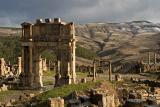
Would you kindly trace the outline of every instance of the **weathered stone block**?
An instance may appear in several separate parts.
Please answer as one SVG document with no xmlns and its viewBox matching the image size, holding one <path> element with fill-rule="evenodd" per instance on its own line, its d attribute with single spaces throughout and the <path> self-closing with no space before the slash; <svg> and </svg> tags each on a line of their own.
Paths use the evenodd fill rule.
<svg viewBox="0 0 160 107">
<path fill-rule="evenodd" d="M 49 98 L 48 101 L 48 106 L 51 107 L 64 107 L 64 99 L 58 98 Z"/>
<path fill-rule="evenodd" d="M 118 81 L 122 81 L 122 79 L 121 75 L 117 74 L 115 76 L 115 80 Z"/>
<path fill-rule="evenodd" d="M 8 85 L 7 87 L 4 83 L 1 88 L 1 91 L 7 91 L 8 89 Z"/>
<path fill-rule="evenodd" d="M 100 94 L 96 94 L 92 96 L 91 97 L 91 102 L 94 104 L 98 105 L 98 107 L 115 107 L 114 94 L 112 95 Z"/>
</svg>

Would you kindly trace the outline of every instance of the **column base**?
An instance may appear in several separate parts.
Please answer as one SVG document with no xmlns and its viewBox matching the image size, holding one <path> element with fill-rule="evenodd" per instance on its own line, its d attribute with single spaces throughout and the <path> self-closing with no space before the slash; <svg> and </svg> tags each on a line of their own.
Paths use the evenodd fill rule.
<svg viewBox="0 0 160 107">
<path fill-rule="evenodd" d="M 43 88 L 43 85 L 40 83 L 34 83 L 32 87 L 32 89 L 39 89 Z"/>
<path fill-rule="evenodd" d="M 42 84 L 41 78 L 40 80 L 37 76 L 34 80 L 34 78 L 33 74 L 29 74 L 27 75 L 23 75 L 21 78 L 20 83 L 20 87 L 24 89 L 39 89 L 43 87 L 43 82 Z"/>
<path fill-rule="evenodd" d="M 36 75 L 34 78 L 34 82 L 32 87 L 35 89 L 39 89 L 43 87 L 42 76 L 40 75 Z"/>
<path fill-rule="evenodd" d="M 59 87 L 60 86 L 72 84 L 72 78 L 69 76 L 62 77 L 64 76 L 61 77 L 57 75 L 55 77 L 55 87 Z"/>
<path fill-rule="evenodd" d="M 20 82 L 21 80 L 21 85 L 24 87 L 32 87 L 33 83 L 33 75 L 31 74 L 26 74 L 28 75 L 23 74 L 23 77 L 22 75 Z"/>
<path fill-rule="evenodd" d="M 27 90 L 33 90 L 42 89 L 44 87 L 42 86 L 38 83 L 33 83 L 32 87 L 31 85 L 26 86 L 28 85 L 21 86 L 21 84 L 18 88 L 18 89 Z"/>
</svg>

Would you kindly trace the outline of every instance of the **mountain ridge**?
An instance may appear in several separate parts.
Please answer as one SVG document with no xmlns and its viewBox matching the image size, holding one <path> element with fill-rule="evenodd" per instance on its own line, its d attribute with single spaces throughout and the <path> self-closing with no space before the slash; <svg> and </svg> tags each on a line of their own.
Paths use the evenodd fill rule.
<svg viewBox="0 0 160 107">
<path fill-rule="evenodd" d="M 133 61 L 137 61 L 141 59 L 145 59 L 146 61 L 147 53 L 148 51 L 155 52 L 159 53 L 160 47 L 160 24 L 153 23 L 148 21 L 131 21 L 133 22 L 115 23 L 93 23 L 81 24 L 75 25 L 76 33 L 76 39 L 78 40 L 77 44 L 88 49 L 95 51 L 99 57 L 114 61 L 115 62 L 121 60 L 122 63 Z M 8 28 L 0 27 L 0 36 L 20 36 L 21 34 L 21 29 L 19 28 Z"/>
</svg>

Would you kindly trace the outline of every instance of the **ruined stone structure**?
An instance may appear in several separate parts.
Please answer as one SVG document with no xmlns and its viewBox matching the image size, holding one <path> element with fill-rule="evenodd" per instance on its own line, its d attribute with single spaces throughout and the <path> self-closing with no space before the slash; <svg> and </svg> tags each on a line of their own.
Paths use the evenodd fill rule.
<svg viewBox="0 0 160 107">
<path fill-rule="evenodd" d="M 93 70 L 93 66 L 80 65 L 76 65 L 76 71 L 81 72 L 92 72 Z"/>
<path fill-rule="evenodd" d="M 0 76 L 4 76 L 8 74 L 9 71 L 10 73 L 10 70 L 8 66 L 7 66 L 4 58 L 0 58 Z"/>
<path fill-rule="evenodd" d="M 139 63 L 140 71 L 141 72 L 158 72 L 160 69 L 160 63 L 157 63 L 157 55 L 158 54 L 154 53 L 154 60 L 155 61 L 151 62 L 151 52 L 148 52 L 148 60 L 146 64 L 142 59 Z"/>
<path fill-rule="evenodd" d="M 44 23 L 42 19 L 38 19 L 35 24 L 28 23 L 26 22 L 22 23 L 22 35 L 21 39 L 22 53 L 22 70 L 24 75 L 23 84 L 24 86 L 34 88 L 39 88 L 43 86 L 42 79 L 42 70 L 41 59 L 41 53 L 47 49 L 52 50 L 54 51 L 57 57 L 56 66 L 55 86 L 61 86 L 67 84 L 75 83 L 76 82 L 75 63 L 75 31 L 73 22 L 69 23 L 62 22 L 60 18 L 55 18 L 53 22 L 51 19 L 45 19 Z"/>
<path fill-rule="evenodd" d="M 134 73 L 149 72 L 160 72 L 160 64 L 157 60 L 157 54 L 155 53 L 148 52 L 147 55 L 148 55 L 146 61 L 144 58 L 138 61 L 126 62 L 128 63 L 123 64 L 120 66 L 114 67 L 113 71 L 115 72 L 119 71 L 120 72 L 129 72 L 127 73 L 131 72 Z M 152 54 L 152 58 L 151 56 Z"/>
<path fill-rule="evenodd" d="M 102 72 L 107 71 L 109 76 L 109 81 L 112 81 L 112 65 L 111 61 L 110 61 L 103 59 L 95 59 L 93 62 L 93 75 L 97 75 L 96 74 L 98 72 Z M 92 77 L 94 78 L 94 76 Z M 106 63 L 107 63 L 107 64 L 106 65 Z M 95 79 L 93 79 L 93 80 L 94 80 Z M 94 73 L 95 73 L 95 74 L 94 74 Z"/>
</svg>

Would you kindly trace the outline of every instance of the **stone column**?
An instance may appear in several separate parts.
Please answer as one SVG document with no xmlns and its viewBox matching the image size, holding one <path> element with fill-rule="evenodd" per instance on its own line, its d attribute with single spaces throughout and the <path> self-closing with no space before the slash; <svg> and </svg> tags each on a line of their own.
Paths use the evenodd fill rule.
<svg viewBox="0 0 160 107">
<path fill-rule="evenodd" d="M 144 64 L 144 62 L 142 58 L 140 61 L 140 64 Z"/>
<path fill-rule="evenodd" d="M 42 77 L 43 73 L 43 67 L 42 63 L 43 61 L 41 57 L 41 54 L 39 57 L 40 61 L 39 62 L 39 74 L 38 72 L 39 76 L 38 74 L 39 78 L 39 87 L 43 87 Z"/>
<path fill-rule="evenodd" d="M 21 31 L 22 31 L 21 35 L 21 39 L 24 39 L 24 28 L 22 27 Z"/>
<path fill-rule="evenodd" d="M 88 73 L 89 77 L 91 74 L 91 70 L 92 72 L 91 67 L 92 66 L 89 66 Z"/>
<path fill-rule="evenodd" d="M 111 61 L 109 61 L 109 81 L 112 81 L 112 68 Z"/>
<path fill-rule="evenodd" d="M 61 61 L 57 60 L 57 67 L 56 72 L 59 77 L 60 75 L 60 71 L 61 73 L 60 69 L 61 71 L 60 66 L 60 62 Z"/>
<path fill-rule="evenodd" d="M 93 64 L 93 80 L 91 81 L 96 81 L 96 61 L 94 59 Z"/>
<path fill-rule="evenodd" d="M 140 66 L 139 71 L 139 73 L 142 73 L 142 68 Z"/>
<path fill-rule="evenodd" d="M 76 82 L 76 70 L 75 65 L 76 67 L 75 63 L 76 61 L 75 57 L 76 58 L 75 52 L 76 46 L 76 41 L 74 40 L 73 39 L 71 44 L 72 44 L 71 50 L 72 48 L 71 53 L 71 67 L 72 79 L 72 83 L 75 84 Z"/>
<path fill-rule="evenodd" d="M 34 63 L 36 64 L 34 64 L 35 66 L 36 70 L 35 68 L 34 75 L 34 84 L 33 88 L 39 88 L 43 87 L 42 76 L 43 74 L 42 69 L 42 65 L 41 56 L 39 53 L 37 56 L 36 54 L 35 61 Z"/>
<path fill-rule="evenodd" d="M 154 53 L 154 64 L 158 63 L 157 62 L 156 53 Z"/>
<path fill-rule="evenodd" d="M 27 88 L 28 86 L 29 88 L 31 83 L 29 82 L 31 82 L 30 79 L 31 75 L 30 77 L 30 70 L 29 72 L 30 68 L 29 70 L 30 65 L 29 62 L 30 64 L 29 59 L 30 61 L 29 56 L 30 56 L 29 47 L 28 46 L 24 46 L 22 49 L 22 53 L 23 63 L 22 67 L 23 65 L 23 78 L 22 76 L 21 81 L 23 85 L 23 86 Z"/>
<path fill-rule="evenodd" d="M 4 58 L 1 58 L 0 61 L 0 75 L 3 76 L 5 75 L 5 63 Z"/>
<path fill-rule="evenodd" d="M 45 69 L 43 70 L 47 71 L 48 70 L 47 67 L 47 60 L 46 58 L 44 62 L 45 66 Z"/>
<path fill-rule="evenodd" d="M 68 70 L 67 68 L 67 76 L 70 76 L 71 66 L 69 65 L 71 65 L 69 61 L 67 64 L 68 68 L 67 66 Z"/>
<path fill-rule="evenodd" d="M 21 51 L 22 53 L 21 62 L 22 60 L 21 65 L 21 69 L 24 74 L 24 47 L 22 47 Z"/>
<path fill-rule="evenodd" d="M 55 87 L 60 86 L 59 81 L 61 77 L 61 73 L 60 73 L 61 71 L 60 72 L 61 68 L 60 68 L 60 64 L 62 63 L 60 61 L 59 58 L 57 58 L 57 60 L 55 65 L 56 65 L 56 75 L 55 75 Z M 57 56 L 58 57 L 58 56 Z"/>
<path fill-rule="evenodd" d="M 32 68 L 33 70 L 32 64 L 33 66 L 33 53 L 31 45 L 29 48 L 29 72 L 28 81 L 30 81 L 30 85 L 32 88 L 33 84 L 33 72 Z"/>
<path fill-rule="evenodd" d="M 18 70 L 17 74 L 20 75 L 22 71 L 22 57 L 18 57 Z"/>
<path fill-rule="evenodd" d="M 46 59 L 43 59 L 42 57 L 42 67 L 43 71 L 47 71 L 47 66 Z"/>
<path fill-rule="evenodd" d="M 56 72 L 56 61 L 54 61 L 53 64 L 53 71 Z M 47 68 L 48 70 L 48 67 Z"/>
<path fill-rule="evenodd" d="M 150 64 L 150 52 L 148 52 L 148 64 Z"/>
<path fill-rule="evenodd" d="M 50 64 L 50 60 L 48 60 L 48 68 L 49 72 L 51 69 L 49 68 L 51 68 Z"/>
</svg>

